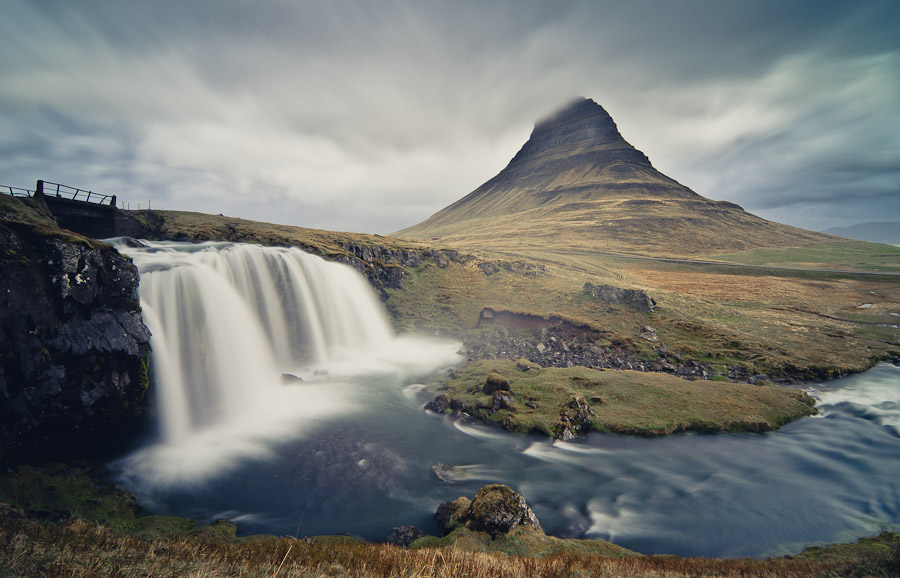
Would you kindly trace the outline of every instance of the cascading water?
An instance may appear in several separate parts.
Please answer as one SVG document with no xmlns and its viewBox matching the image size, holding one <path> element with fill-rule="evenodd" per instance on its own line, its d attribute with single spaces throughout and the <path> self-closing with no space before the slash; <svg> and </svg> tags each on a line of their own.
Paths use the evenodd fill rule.
<svg viewBox="0 0 900 578">
<path fill-rule="evenodd" d="M 272 440 L 287 438 L 328 415 L 353 409 L 346 387 L 341 387 L 340 377 L 355 374 L 362 366 L 367 372 L 398 359 L 397 351 L 418 346 L 394 337 L 372 289 L 360 275 L 347 266 L 327 261 L 296 249 L 225 243 L 146 243 L 145 247 L 127 247 L 120 243 L 118 248 L 132 257 L 141 273 L 140 295 L 144 318 L 152 333 L 152 363 L 158 408 L 161 441 L 133 455 L 131 467 L 144 478 L 163 483 L 204 477 L 234 463 L 236 457 L 267 456 Z M 436 359 L 453 363 L 455 357 L 444 342 Z M 283 385 L 284 373 L 302 378 L 304 385 Z"/>
<path fill-rule="evenodd" d="M 524 493 L 547 531 L 557 535 L 604 538 L 641 552 L 704 556 L 753 556 L 793 553 L 812 543 L 850 540 L 900 525 L 900 369 L 885 363 L 866 373 L 815 386 L 821 417 L 801 419 L 769 434 L 676 435 L 662 439 L 640 439 L 594 434 L 581 441 L 564 443 L 510 434 L 487 426 L 456 423 L 422 411 L 423 402 L 435 395 L 409 383 L 409 378 L 458 361 L 458 342 L 393 337 L 369 286 L 351 269 L 294 251 L 227 244 L 156 244 L 141 249 L 122 248 L 139 265 L 145 319 L 152 331 L 154 378 L 161 421 L 160 437 L 117 464 L 123 481 L 152 512 L 238 521 L 241 533 L 316 534 L 347 532 L 382 540 L 394 525 L 411 524 L 433 533 L 436 505 L 463 495 L 471 496 L 485 483 L 505 483 Z M 436 462 L 452 465 L 458 480 L 446 485 L 431 472 Z M 282 372 L 303 377 L 303 384 L 282 385 Z"/>
</svg>

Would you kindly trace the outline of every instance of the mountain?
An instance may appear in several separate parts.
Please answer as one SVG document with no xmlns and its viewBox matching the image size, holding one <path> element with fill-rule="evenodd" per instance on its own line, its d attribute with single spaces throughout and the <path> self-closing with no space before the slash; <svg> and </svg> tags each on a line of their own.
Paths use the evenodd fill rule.
<svg viewBox="0 0 900 578">
<path fill-rule="evenodd" d="M 591 99 L 579 99 L 536 125 L 528 141 L 501 172 L 468 195 L 416 225 L 393 234 L 400 237 L 418 239 L 439 237 L 443 243 L 495 249 L 607 250 L 652 255 L 711 255 L 768 246 L 793 246 L 833 240 L 829 236 L 764 220 L 729 202 L 708 200 L 655 169 L 647 156 L 624 140 L 611 116 Z"/>
<path fill-rule="evenodd" d="M 839 236 L 870 242 L 900 245 L 900 222 L 868 222 L 853 225 L 846 227 L 835 227 L 825 230 L 824 233 Z"/>
</svg>

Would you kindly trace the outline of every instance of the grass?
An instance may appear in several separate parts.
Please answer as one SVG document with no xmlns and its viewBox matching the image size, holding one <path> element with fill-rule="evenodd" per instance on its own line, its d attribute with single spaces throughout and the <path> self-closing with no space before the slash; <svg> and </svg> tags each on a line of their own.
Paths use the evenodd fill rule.
<svg viewBox="0 0 900 578">
<path fill-rule="evenodd" d="M 344 536 L 317 536 L 307 540 L 269 536 L 236 537 L 232 523 L 218 522 L 203 527 L 188 519 L 160 516 L 141 516 L 130 496 L 99 480 L 100 470 L 87 466 L 57 466 L 21 467 L 0 476 L 0 576 L 25 578 L 154 577 L 338 578 L 509 577 L 608 577 L 683 578 L 701 576 L 766 578 L 777 577 L 893 576 L 900 565 L 900 535 L 888 534 L 851 544 L 814 548 L 792 558 L 724 560 L 667 556 L 642 556 L 603 541 L 559 539 L 523 527 L 496 538 L 462 527 L 443 538 L 425 536 L 406 549 L 388 544 L 375 544 Z M 54 519 L 45 515 L 64 505 L 67 511 Z"/>
<path fill-rule="evenodd" d="M 512 431 L 554 435 L 567 402 L 575 395 L 582 395 L 593 411 L 592 428 L 599 431 L 643 435 L 665 435 L 680 431 L 769 431 L 798 418 L 814 414 L 813 400 L 802 391 L 766 385 L 761 386 L 708 380 L 688 381 L 666 374 L 629 371 L 597 371 L 581 367 L 520 369 L 515 362 L 507 360 L 481 360 L 469 364 L 458 372 L 456 379 L 444 380 L 435 391 L 445 393 L 458 404 L 465 404 L 473 416 L 488 423 L 496 423 Z M 491 395 L 482 393 L 481 388 L 489 374 L 499 374 L 508 380 L 514 403 L 509 410 L 491 411 Z"/>
<path fill-rule="evenodd" d="M 737 253 L 716 255 L 715 259 L 725 261 L 761 266 L 804 267 L 826 269 L 862 271 L 881 271 L 896 272 L 900 271 L 900 248 L 889 245 L 837 238 L 827 243 L 816 243 L 808 245 L 771 248 L 758 248 Z"/>
<path fill-rule="evenodd" d="M 612 557 L 574 551 L 563 551 L 542 556 L 526 556 L 495 551 L 487 552 L 457 547 L 403 549 L 392 545 L 371 544 L 347 540 L 306 541 L 286 538 L 207 542 L 182 537 L 163 539 L 145 539 L 117 534 L 101 525 L 75 518 L 60 524 L 41 523 L 22 517 L 20 513 L 8 508 L 0 509 L 0 575 L 23 578 L 170 577 L 320 578 L 324 577 L 385 578 L 391 577 L 550 578 L 606 577 L 683 578 L 693 577 L 794 578 L 848 576 L 890 576 L 896 570 L 897 542 L 885 537 L 883 547 L 871 547 L 845 554 L 760 560 L 747 559 L 729 560 L 667 557 Z M 528 537 L 512 536 L 512 540 L 528 541 Z"/>
<path fill-rule="evenodd" d="M 495 234 L 496 251 L 482 246 L 459 249 L 472 257 L 443 265 L 430 258 L 417 267 L 405 266 L 403 289 L 388 289 L 385 305 L 399 331 L 441 331 L 462 338 L 479 333 L 478 316 L 484 306 L 547 317 L 555 315 L 593 327 L 604 341 L 621 343 L 640 354 L 648 345 L 637 338 L 643 325 L 657 326 L 669 351 L 681 353 L 686 360 L 705 361 L 794 380 L 817 379 L 866 370 L 877 360 L 892 357 L 900 348 L 900 332 L 894 312 L 900 313 L 900 277 L 868 277 L 863 275 L 686 264 L 616 258 L 585 250 L 585 243 L 569 252 L 555 245 L 521 246 L 516 237 Z M 157 237 L 188 240 L 232 240 L 274 245 L 293 245 L 330 258 L 348 259 L 348 243 L 413 252 L 445 247 L 445 240 L 423 243 L 389 237 L 325 231 L 254 222 L 237 218 L 171 211 L 137 211 Z M 584 296 L 581 286 L 586 282 L 645 290 L 658 301 L 657 311 L 648 316 L 622 306 L 610 306 Z M 499 264 L 497 272 L 488 276 L 479 266 L 489 262 Z M 518 262 L 544 267 L 542 271 L 526 271 L 513 265 Z M 872 251 L 885 246 L 862 243 Z M 872 302 L 872 307 L 863 311 L 857 306 Z M 856 243 L 827 236 L 839 243 Z"/>
</svg>

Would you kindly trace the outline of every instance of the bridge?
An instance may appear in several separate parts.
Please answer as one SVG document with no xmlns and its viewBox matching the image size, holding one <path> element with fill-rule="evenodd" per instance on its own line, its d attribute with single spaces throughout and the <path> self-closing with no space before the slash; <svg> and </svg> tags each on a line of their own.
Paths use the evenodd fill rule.
<svg viewBox="0 0 900 578">
<path fill-rule="evenodd" d="M 37 179 L 35 190 L 31 190 L 4 185 L 0 187 L 0 193 L 21 197 L 30 197 L 35 199 L 47 208 L 61 227 L 89 237 L 100 239 L 126 235 L 137 235 L 139 229 L 126 212 L 118 209 L 116 195 L 99 194 L 92 191 L 57 183 Z"/>
</svg>

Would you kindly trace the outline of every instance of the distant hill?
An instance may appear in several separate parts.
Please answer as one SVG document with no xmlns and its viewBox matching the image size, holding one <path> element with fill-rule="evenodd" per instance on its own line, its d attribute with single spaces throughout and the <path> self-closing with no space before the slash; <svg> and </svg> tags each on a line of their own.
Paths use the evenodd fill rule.
<svg viewBox="0 0 900 578">
<path fill-rule="evenodd" d="M 824 233 L 864 241 L 900 245 L 900 222 L 869 222 L 852 225 L 848 227 L 835 227 L 825 230 Z"/>
<path fill-rule="evenodd" d="M 440 238 L 443 243 L 498 249 L 577 249 L 606 250 L 655 255 L 704 255 L 733 252 L 760 247 L 791 246 L 834 240 L 826 235 L 768 221 L 746 212 L 734 203 L 708 200 L 655 169 L 647 157 L 624 140 L 610 115 L 591 99 L 579 99 L 545 120 L 537 123 L 528 141 L 502 171 L 473 192 L 419 224 L 394 233 L 398 237 L 418 239 Z"/>
</svg>

